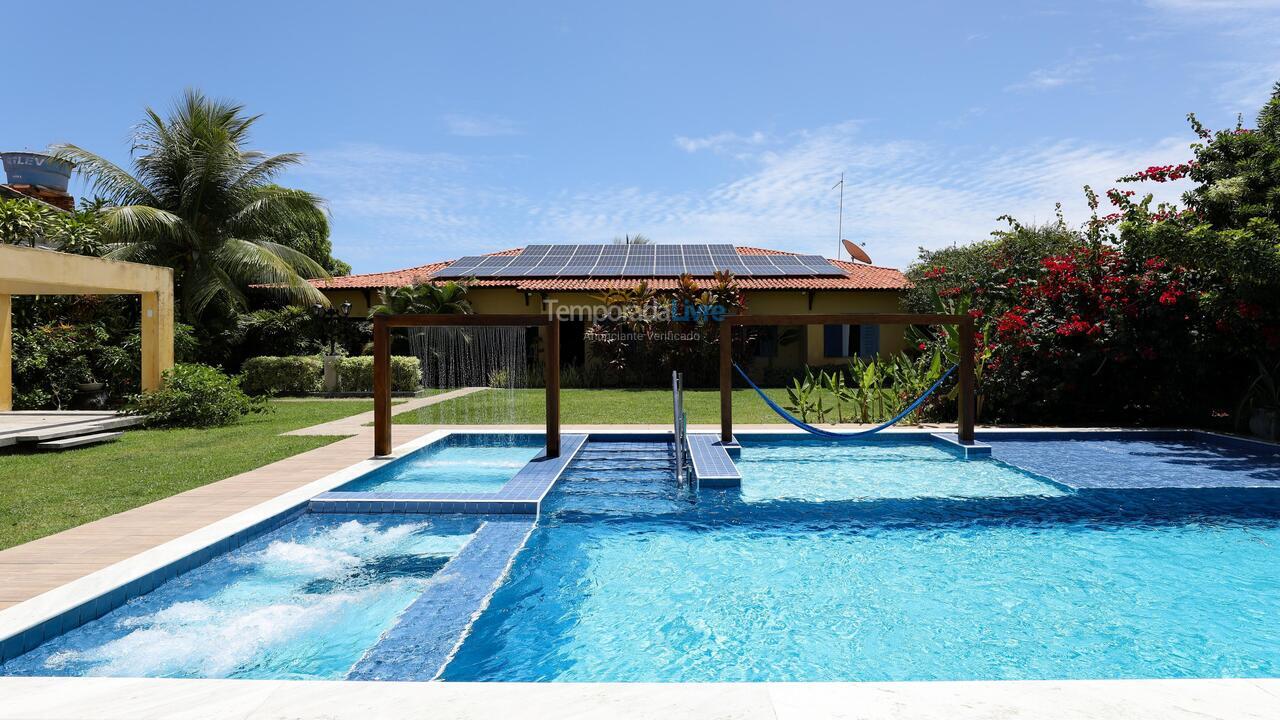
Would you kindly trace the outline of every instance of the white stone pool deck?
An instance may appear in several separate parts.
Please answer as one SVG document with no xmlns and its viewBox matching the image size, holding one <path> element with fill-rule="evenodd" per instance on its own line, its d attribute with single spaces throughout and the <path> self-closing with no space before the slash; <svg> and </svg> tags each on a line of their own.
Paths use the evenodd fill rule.
<svg viewBox="0 0 1280 720">
<path fill-rule="evenodd" d="M 1280 718 L 1280 679 L 847 683 L 598 683 L 456 683 L 0 677 L 0 718 L 344 718 L 417 717 L 444 720 L 455 718 L 825 718 L 1096 718 L 1101 719 Z M 369 462 L 372 430 L 350 421 L 323 434 L 353 434 L 330 445 L 0 553 L 0 609 L 0 629 L 50 611 L 86 589 L 107 585 L 164 555 L 189 552 L 191 545 L 254 517 L 275 512 L 350 473 L 352 465 Z M 441 429 L 501 432 L 540 432 L 542 426 L 396 426 L 393 438 L 398 447 Z M 592 426 L 564 426 L 564 432 L 668 432 L 666 425 Z M 788 432 L 786 427 L 742 425 L 738 432 Z M 690 426 L 690 431 L 715 432 L 714 426 Z"/>
<path fill-rule="evenodd" d="M 243 720 L 415 718 L 426 720 L 540 720 L 578 718 L 586 720 L 670 720 L 677 717 L 704 720 L 811 720 L 824 717 L 857 720 L 1201 720 L 1209 719 L 1274 720 L 1280 713 L 1280 680 L 1015 681 L 872 683 L 598 683 L 459 683 L 61 678 L 0 678 L 0 720 L 70 719 L 121 720 Z"/>
</svg>

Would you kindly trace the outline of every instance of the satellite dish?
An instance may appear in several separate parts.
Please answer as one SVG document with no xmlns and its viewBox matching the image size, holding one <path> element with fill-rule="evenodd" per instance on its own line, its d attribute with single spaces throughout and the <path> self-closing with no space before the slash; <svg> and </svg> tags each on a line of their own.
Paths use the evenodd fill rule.
<svg viewBox="0 0 1280 720">
<path fill-rule="evenodd" d="M 867 264 L 872 264 L 871 258 L 861 247 L 846 239 L 842 239 L 842 244 L 844 248 L 849 254 L 852 259 L 860 261 Z"/>
</svg>

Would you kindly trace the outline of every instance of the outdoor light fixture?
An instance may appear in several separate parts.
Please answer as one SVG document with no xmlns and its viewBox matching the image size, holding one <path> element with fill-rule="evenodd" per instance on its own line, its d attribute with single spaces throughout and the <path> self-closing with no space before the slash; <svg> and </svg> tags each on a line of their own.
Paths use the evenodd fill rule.
<svg viewBox="0 0 1280 720">
<path fill-rule="evenodd" d="M 320 324 L 322 336 L 322 344 L 329 344 L 329 356 L 336 355 L 337 324 L 348 319 L 352 308 L 352 302 L 344 302 L 336 309 L 331 306 L 327 307 L 322 303 L 317 302 L 312 306 L 313 314 Z"/>
</svg>

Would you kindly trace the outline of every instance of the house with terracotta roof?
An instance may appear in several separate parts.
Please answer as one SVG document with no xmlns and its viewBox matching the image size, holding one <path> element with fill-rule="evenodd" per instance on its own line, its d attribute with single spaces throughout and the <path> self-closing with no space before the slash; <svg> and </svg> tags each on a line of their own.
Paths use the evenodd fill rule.
<svg viewBox="0 0 1280 720">
<path fill-rule="evenodd" d="M 350 302 L 352 317 L 367 315 L 381 289 L 431 281 L 464 280 L 470 287 L 468 298 L 477 313 L 544 313 L 549 307 L 598 305 L 605 291 L 635 287 L 641 282 L 658 291 L 674 289 L 682 273 L 709 282 L 715 269 L 732 271 L 745 295 L 748 314 L 811 314 L 900 312 L 901 294 L 911 285 L 899 269 L 762 248 L 726 245 L 534 245 L 385 272 L 311 280 L 335 306 Z M 839 364 L 854 356 L 868 357 L 903 350 L 905 327 L 814 325 L 772 329 L 758 344 L 757 363 L 786 366 Z M 586 321 L 570 320 L 561 325 L 561 359 L 566 365 L 584 362 Z"/>
</svg>

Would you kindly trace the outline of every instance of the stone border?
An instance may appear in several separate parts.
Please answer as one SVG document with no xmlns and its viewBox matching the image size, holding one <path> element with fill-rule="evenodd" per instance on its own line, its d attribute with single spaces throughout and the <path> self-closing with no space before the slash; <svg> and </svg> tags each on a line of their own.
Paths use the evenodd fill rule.
<svg viewBox="0 0 1280 720">
<path fill-rule="evenodd" d="M 823 717 L 868 720 L 980 720 L 1025 718 L 1039 720 L 1256 720 L 1275 718 L 1280 701 L 1280 679 L 1056 681 L 970 681 L 831 683 L 489 683 L 215 680 L 0 677 L 0 720 L 274 720 L 291 719 L 362 720 L 397 717 L 437 720 L 562 720 L 566 718 L 607 718 L 611 720 L 676 720 L 686 718 L 726 720 L 815 720 Z"/>
</svg>

